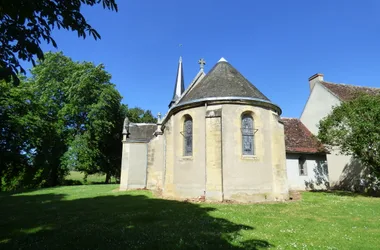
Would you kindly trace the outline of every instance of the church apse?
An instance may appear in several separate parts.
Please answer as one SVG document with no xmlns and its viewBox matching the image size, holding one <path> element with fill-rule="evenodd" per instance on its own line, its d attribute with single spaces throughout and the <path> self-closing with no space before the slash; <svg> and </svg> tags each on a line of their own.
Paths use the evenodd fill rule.
<svg viewBox="0 0 380 250">
<path fill-rule="evenodd" d="M 121 189 L 130 189 L 137 186 L 134 177 L 141 178 L 139 183 L 141 187 L 159 191 L 163 198 L 186 199 L 199 199 L 209 201 L 221 201 L 228 200 L 244 202 L 283 200 L 288 198 L 287 192 L 284 137 L 284 130 L 278 119 L 281 109 L 267 98 L 224 59 L 219 61 L 207 74 L 203 74 L 204 60 L 200 60 L 202 68 L 187 89 L 183 91 L 183 68 L 181 59 L 179 65 L 175 85 L 175 95 L 171 102 L 169 110 L 165 117 L 152 127 L 150 137 L 143 141 L 132 141 L 133 133 L 131 129 L 129 138 L 123 141 L 123 156 Z M 146 162 L 138 158 L 145 157 Z"/>
</svg>

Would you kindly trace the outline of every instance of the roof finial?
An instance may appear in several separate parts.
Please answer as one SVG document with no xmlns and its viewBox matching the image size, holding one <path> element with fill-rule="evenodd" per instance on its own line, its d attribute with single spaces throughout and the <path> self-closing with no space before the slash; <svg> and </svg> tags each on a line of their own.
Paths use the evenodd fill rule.
<svg viewBox="0 0 380 250">
<path fill-rule="evenodd" d="M 223 57 L 217 62 L 227 62 L 227 60 Z"/>
<path fill-rule="evenodd" d="M 205 64 L 206 66 L 206 62 L 202 57 L 200 60 L 199 58 L 198 64 L 200 64 L 200 68 L 203 72 L 204 66 Z"/>
<path fill-rule="evenodd" d="M 179 49 L 180 55 L 182 54 L 182 50 L 183 44 L 180 44 L 178 45 Z M 182 56 L 180 56 L 179 60 L 180 64 L 182 61 Z"/>
<path fill-rule="evenodd" d="M 162 117 L 160 112 L 158 112 L 157 117 L 157 123 L 161 123 L 161 119 Z"/>
</svg>

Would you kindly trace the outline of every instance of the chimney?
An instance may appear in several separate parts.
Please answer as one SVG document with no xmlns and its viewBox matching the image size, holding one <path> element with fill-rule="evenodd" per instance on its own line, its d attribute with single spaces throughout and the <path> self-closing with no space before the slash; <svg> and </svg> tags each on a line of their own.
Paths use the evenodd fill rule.
<svg viewBox="0 0 380 250">
<path fill-rule="evenodd" d="M 320 82 L 324 80 L 323 77 L 324 75 L 322 73 L 319 73 L 315 74 L 310 77 L 309 78 L 310 92 L 311 92 L 314 87 L 316 83 L 316 82 Z"/>
</svg>

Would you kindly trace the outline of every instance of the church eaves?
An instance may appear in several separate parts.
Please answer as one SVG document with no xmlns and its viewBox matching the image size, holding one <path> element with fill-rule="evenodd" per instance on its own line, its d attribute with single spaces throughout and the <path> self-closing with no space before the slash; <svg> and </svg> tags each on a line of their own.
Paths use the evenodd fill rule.
<svg viewBox="0 0 380 250">
<path fill-rule="evenodd" d="M 223 58 L 209 71 L 201 81 L 182 97 L 178 104 L 183 104 L 188 102 L 210 98 L 230 97 L 253 98 L 267 102 L 271 101 L 253 85 L 239 72 L 229 63 Z"/>
<path fill-rule="evenodd" d="M 184 78 L 182 61 L 182 57 L 180 57 L 179 61 L 177 74 L 175 84 L 174 90 L 173 97 L 170 103 L 169 104 L 169 108 L 179 99 L 184 91 Z"/>
</svg>

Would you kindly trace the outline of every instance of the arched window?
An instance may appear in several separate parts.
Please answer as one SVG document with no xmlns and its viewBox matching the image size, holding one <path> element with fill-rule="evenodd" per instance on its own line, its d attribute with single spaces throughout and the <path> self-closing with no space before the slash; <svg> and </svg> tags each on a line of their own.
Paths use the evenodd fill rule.
<svg viewBox="0 0 380 250">
<path fill-rule="evenodd" d="M 193 138 L 193 124 L 192 119 L 190 116 L 186 116 L 185 120 L 184 121 L 183 136 L 184 134 L 184 156 L 191 156 L 193 152 L 193 142 L 192 144 Z"/>
<path fill-rule="evenodd" d="M 253 117 L 249 114 L 244 114 L 242 117 L 242 129 L 241 127 L 242 135 L 242 154 L 245 155 L 254 155 L 254 130 Z"/>
</svg>

